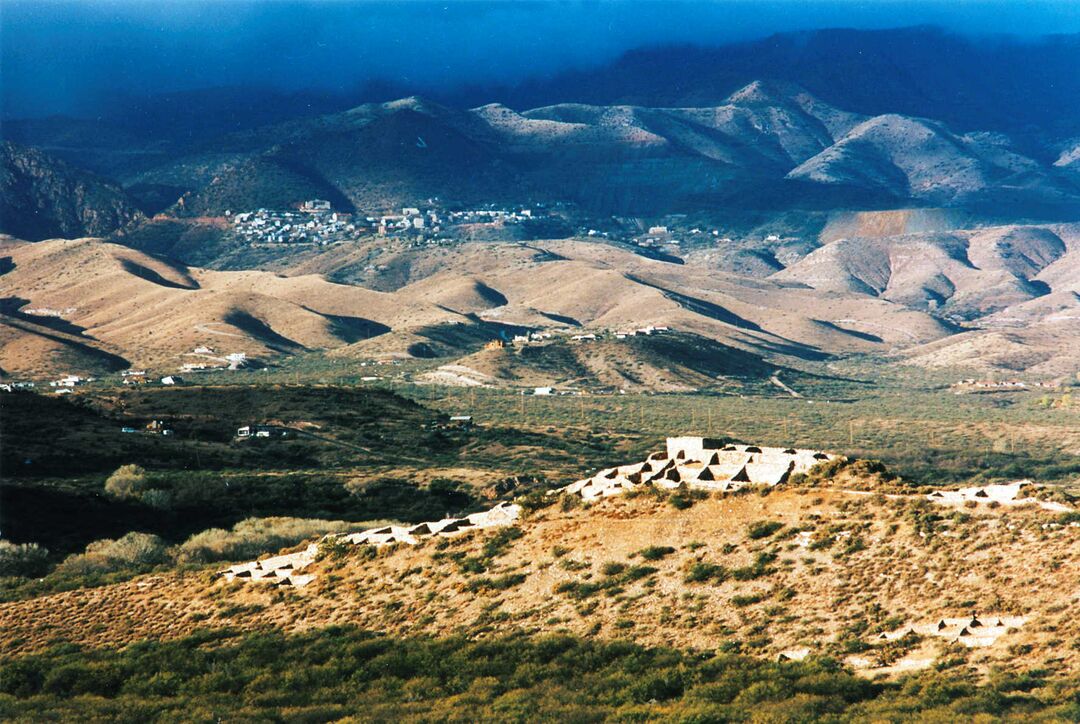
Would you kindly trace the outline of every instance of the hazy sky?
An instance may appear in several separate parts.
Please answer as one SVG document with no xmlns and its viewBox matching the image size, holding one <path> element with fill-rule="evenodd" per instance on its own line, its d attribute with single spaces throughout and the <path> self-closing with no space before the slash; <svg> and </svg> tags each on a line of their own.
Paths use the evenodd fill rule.
<svg viewBox="0 0 1080 724">
<path fill-rule="evenodd" d="M 722 0 L 715 2 L 642 2 L 637 0 L 516 2 L 444 1 L 383 2 L 252 0 L 0 0 L 0 77 L 5 117 L 93 112 L 105 97 L 227 85 L 261 84 L 287 89 L 310 88 L 344 91 L 370 79 L 387 79 L 424 88 L 475 82 L 510 82 L 563 69 L 602 63 L 633 47 L 673 43 L 718 44 L 791 30 L 827 27 L 877 28 L 930 23 L 965 33 L 1033 35 L 1080 32 L 1080 0 Z"/>
</svg>

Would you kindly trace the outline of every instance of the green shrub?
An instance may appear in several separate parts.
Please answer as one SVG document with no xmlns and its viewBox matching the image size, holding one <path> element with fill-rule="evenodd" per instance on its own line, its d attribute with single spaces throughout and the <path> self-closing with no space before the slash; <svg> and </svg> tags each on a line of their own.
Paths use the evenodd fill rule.
<svg viewBox="0 0 1080 724">
<path fill-rule="evenodd" d="M 644 560 L 653 561 L 659 560 L 675 552 L 676 548 L 669 546 L 650 546 L 637 552 Z"/>
<path fill-rule="evenodd" d="M 35 577 L 44 575 L 48 567 L 48 550 L 35 543 L 16 544 L 0 539 L 0 577 L 8 576 L 17 577 Z"/>
<path fill-rule="evenodd" d="M 491 590 L 496 591 L 508 589 L 524 583 L 527 578 L 525 574 L 517 573 L 515 574 L 508 574 L 494 578 L 488 577 L 482 577 L 470 580 L 466 585 L 467 590 L 471 592 L 477 592 L 483 590 Z"/>
<path fill-rule="evenodd" d="M 608 576 L 613 576 L 618 575 L 626 569 L 626 564 L 615 562 L 607 562 L 602 565 L 600 570 L 603 575 Z"/>
<path fill-rule="evenodd" d="M 728 579 L 730 574 L 727 568 L 721 565 L 702 561 L 695 561 L 687 567 L 684 581 L 688 583 L 701 583 L 709 581 L 720 583 Z"/>
<path fill-rule="evenodd" d="M 183 563 L 203 563 L 249 559 L 296 545 L 302 541 L 327 534 L 371 526 L 339 521 L 282 517 L 265 518 L 249 518 L 238 523 L 230 530 L 212 528 L 193 535 L 177 547 L 175 554 L 177 561 Z"/>
<path fill-rule="evenodd" d="M 732 571 L 732 575 L 736 580 L 743 581 L 753 580 L 774 573 L 775 569 L 769 567 L 769 564 L 775 561 L 777 557 L 775 553 L 761 552 L 756 555 L 753 563 L 749 566 L 737 568 Z"/>
<path fill-rule="evenodd" d="M 206 631 L 180 640 L 147 642 L 120 648 L 95 649 L 59 645 L 41 653 L 0 659 L 0 708 L 6 721 L 135 721 L 254 720 L 325 721 L 343 719 L 433 721 L 639 721 L 657 719 L 686 722 L 737 721 L 925 721 L 988 720 L 1075 721 L 1077 709 L 1075 676 L 1051 686 L 1038 673 L 991 675 L 988 685 L 977 685 L 953 673 L 913 673 L 899 682 L 873 681 L 852 674 L 830 658 L 778 663 L 733 653 L 767 645 L 765 637 L 722 643 L 715 654 L 564 635 L 425 638 L 392 638 L 349 627 L 331 627 L 294 635 L 271 632 Z M 620 617 L 613 623 L 617 631 L 633 631 L 634 618 Z"/>
<path fill-rule="evenodd" d="M 169 556 L 165 543 L 158 536 L 145 533 L 133 532 L 115 540 L 107 539 L 96 541 L 88 545 L 83 553 L 68 556 L 56 567 L 56 574 L 64 576 L 82 576 L 100 573 L 108 573 L 128 569 L 142 569 L 168 562 Z"/>
<path fill-rule="evenodd" d="M 104 488 L 107 494 L 120 499 L 137 499 L 146 488 L 147 478 L 146 470 L 136 464 L 128 464 L 120 467 L 109 476 L 105 482 Z"/>
<path fill-rule="evenodd" d="M 772 535 L 784 527 L 782 523 L 775 521 L 757 521 L 750 525 L 748 531 L 748 537 L 752 539 L 761 539 Z"/>
</svg>

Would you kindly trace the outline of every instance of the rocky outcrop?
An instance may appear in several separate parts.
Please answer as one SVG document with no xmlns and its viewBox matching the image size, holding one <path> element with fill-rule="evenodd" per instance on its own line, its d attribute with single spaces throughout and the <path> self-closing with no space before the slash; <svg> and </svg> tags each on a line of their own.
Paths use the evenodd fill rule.
<svg viewBox="0 0 1080 724">
<path fill-rule="evenodd" d="M 73 167 L 61 160 L 37 150 L 6 142 L 0 144 L 0 232 L 28 240 L 37 240 L 60 237 L 69 238 L 106 235 L 141 217 L 141 213 L 121 187 L 92 173 Z"/>
</svg>

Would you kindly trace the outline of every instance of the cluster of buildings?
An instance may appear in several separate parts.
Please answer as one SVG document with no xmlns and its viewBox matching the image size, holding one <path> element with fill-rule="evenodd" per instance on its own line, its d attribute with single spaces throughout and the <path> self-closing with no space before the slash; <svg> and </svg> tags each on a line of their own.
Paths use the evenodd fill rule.
<svg viewBox="0 0 1080 724">
<path fill-rule="evenodd" d="M 131 369 L 121 372 L 122 384 L 129 386 L 139 386 L 149 384 L 153 381 L 146 370 L 140 370 Z M 158 379 L 159 383 L 166 386 L 170 386 L 179 385 L 184 383 L 184 379 L 178 375 L 168 375 Z"/>
<path fill-rule="evenodd" d="M 199 362 L 188 362 L 181 365 L 179 372 L 189 372 L 215 371 L 226 369 L 234 371 L 247 365 L 248 359 L 245 352 L 232 352 L 221 355 L 211 347 L 202 345 L 195 347 L 193 351 L 184 355 L 200 358 Z"/>
<path fill-rule="evenodd" d="M 231 218 L 234 233 L 249 244 L 303 244 L 326 245 L 354 239 L 361 234 L 370 233 L 372 219 L 355 219 L 353 215 L 331 210 L 329 201 L 321 200 L 305 201 L 298 211 L 271 210 L 262 208 L 255 211 L 232 214 L 226 211 L 226 216 Z"/>
<path fill-rule="evenodd" d="M 493 208 L 445 211 L 435 208 L 403 207 L 400 214 L 385 215 L 378 218 L 376 228 L 378 234 L 385 236 L 398 236 L 402 235 L 426 237 L 432 240 L 440 236 L 452 238 L 458 236 L 464 227 L 474 227 L 478 225 L 493 226 L 502 226 L 520 224 L 537 218 L 543 213 L 538 209 L 521 208 L 517 209 Z"/>
<path fill-rule="evenodd" d="M 972 378 L 958 380 L 952 387 L 962 390 L 966 389 L 991 391 L 998 390 L 1007 391 L 1024 390 L 1030 388 L 1057 389 L 1058 384 L 1038 381 L 1030 383 L 1020 379 L 998 380 L 979 380 Z"/>
<path fill-rule="evenodd" d="M 375 233 L 381 236 L 407 237 L 437 243 L 440 237 L 454 238 L 453 227 L 514 225 L 534 219 L 543 214 L 542 209 L 520 208 L 492 208 L 446 211 L 437 208 L 403 207 L 400 212 L 374 216 L 365 216 L 334 211 L 328 200 L 312 199 L 302 203 L 297 210 L 273 210 L 264 208 L 240 213 L 226 212 L 226 217 L 231 219 L 234 233 L 244 241 L 254 244 L 309 244 L 324 245 L 353 240 L 360 236 Z"/>
<path fill-rule="evenodd" d="M 577 496 L 589 500 L 626 493 L 642 485 L 655 485 L 663 488 L 674 489 L 684 485 L 692 489 L 731 492 L 747 485 L 775 486 L 786 482 L 793 474 L 806 472 L 819 463 L 835 459 L 834 455 L 815 450 L 730 444 L 716 439 L 701 437 L 667 438 L 665 450 L 650 455 L 645 461 L 602 470 L 591 476 L 551 492 Z"/>
<path fill-rule="evenodd" d="M 584 333 L 571 336 L 571 341 L 580 342 L 589 342 L 596 341 L 603 338 L 608 334 L 612 337 L 618 340 L 624 340 L 631 337 L 658 335 L 668 333 L 671 331 L 670 327 L 662 325 L 648 325 L 644 327 L 632 329 L 622 329 L 607 333 Z"/>
<path fill-rule="evenodd" d="M 238 428 L 236 433 L 236 437 L 241 439 L 262 438 L 260 439 L 279 438 L 287 438 L 291 436 L 293 432 L 289 429 L 284 427 L 268 425 L 248 425 Z"/>
<path fill-rule="evenodd" d="M 663 325 L 649 325 L 634 329 L 623 329 L 611 331 L 586 332 L 570 335 L 569 341 L 579 343 L 595 342 L 607 338 L 613 338 L 619 340 L 624 340 L 630 337 L 658 335 L 671 332 L 671 327 Z M 484 349 L 501 349 L 511 345 L 515 346 L 542 345 L 550 342 L 557 337 L 562 338 L 566 337 L 566 329 L 555 329 L 554 330 L 530 331 L 524 334 L 515 335 L 508 341 L 504 339 L 494 339 L 484 345 Z"/>
<path fill-rule="evenodd" d="M 383 546 L 397 544 L 414 545 L 424 539 L 453 537 L 474 530 L 509 526 L 517 521 L 521 512 L 520 506 L 504 502 L 489 510 L 462 517 L 447 517 L 442 520 L 402 526 L 394 525 L 374 528 L 351 534 L 329 534 L 319 543 L 312 543 L 304 551 L 233 565 L 217 574 L 228 581 L 248 581 L 280 586 L 302 587 L 314 579 L 314 575 L 303 573 L 318 557 L 322 545 L 326 543 L 334 544 Z"/>
<path fill-rule="evenodd" d="M 121 428 L 121 432 L 127 434 L 146 434 L 166 436 L 170 436 L 174 435 L 174 431 L 166 425 L 165 421 L 159 420 L 153 420 L 142 428 L 138 428 L 131 426 L 125 426 Z"/>
<path fill-rule="evenodd" d="M 522 223 L 538 217 L 539 211 L 524 208 L 515 210 L 495 208 L 485 209 L 457 211 L 450 211 L 448 217 L 451 224 L 471 224 L 496 223 L 511 224 Z"/>
<path fill-rule="evenodd" d="M 72 394 L 73 388 L 93 382 L 96 379 L 92 377 L 83 377 L 78 375 L 70 374 L 55 380 L 49 382 L 50 387 L 55 388 L 55 394 L 61 395 L 66 394 Z"/>
</svg>

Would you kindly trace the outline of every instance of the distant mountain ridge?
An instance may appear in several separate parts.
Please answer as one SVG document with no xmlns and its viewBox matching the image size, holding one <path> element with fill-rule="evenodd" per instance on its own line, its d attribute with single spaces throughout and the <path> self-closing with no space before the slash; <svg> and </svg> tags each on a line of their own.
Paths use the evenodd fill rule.
<svg viewBox="0 0 1080 724">
<path fill-rule="evenodd" d="M 653 47 L 631 51 L 607 65 L 501 88 L 442 89 L 430 97 L 386 98 L 408 89 L 384 82 L 344 95 L 229 88 L 195 90 L 136 100 L 99 119 L 28 119 L 4 122 L 3 137 L 115 179 L 131 198 L 91 194 L 86 223 L 74 223 L 80 213 L 66 213 L 64 224 L 52 223 L 28 185 L 8 185 L 5 230 L 24 238 L 106 232 L 128 220 L 128 207 L 186 215 L 217 215 L 227 210 L 288 206 L 310 197 L 327 198 L 339 209 L 382 210 L 433 198 L 466 204 L 570 201 L 593 213 L 645 216 L 706 209 L 724 213 L 948 207 L 994 216 L 995 222 L 1080 219 L 1080 73 L 1080 35 L 1028 39 L 971 39 L 928 26 L 885 30 L 831 29 L 794 33 L 716 47 Z"/>
<path fill-rule="evenodd" d="M 662 107 L 563 103 L 519 112 L 498 103 L 461 111 L 418 97 L 356 107 L 345 112 L 277 124 L 227 136 L 203 147 L 198 155 L 129 177 L 129 184 L 189 186 L 177 213 L 209 216 L 225 210 L 277 206 L 312 196 L 331 198 L 339 208 L 385 209 L 433 197 L 467 203 L 542 201 L 571 201 L 597 213 L 643 214 L 725 207 L 776 208 L 883 208 L 917 205 L 971 207 L 1062 218 L 1080 213 L 1080 186 L 1068 163 L 1055 164 L 1028 156 L 1003 133 L 958 133 L 939 121 L 892 114 L 870 117 L 834 107 L 793 84 L 757 80 L 739 89 L 713 107 Z"/>
<path fill-rule="evenodd" d="M 829 29 L 776 34 L 762 39 L 714 47 L 674 46 L 634 49 L 609 64 L 594 69 L 574 71 L 487 93 L 516 108 L 543 105 L 557 101 L 665 106 L 710 105 L 758 77 L 793 83 L 834 105 L 868 115 L 894 113 L 938 119 L 962 131 L 985 129 L 1017 133 L 1034 131 L 1061 136 L 1076 132 L 1080 119 L 1080 35 L 1056 35 L 1033 39 L 965 37 L 930 25 L 879 30 Z"/>
</svg>

